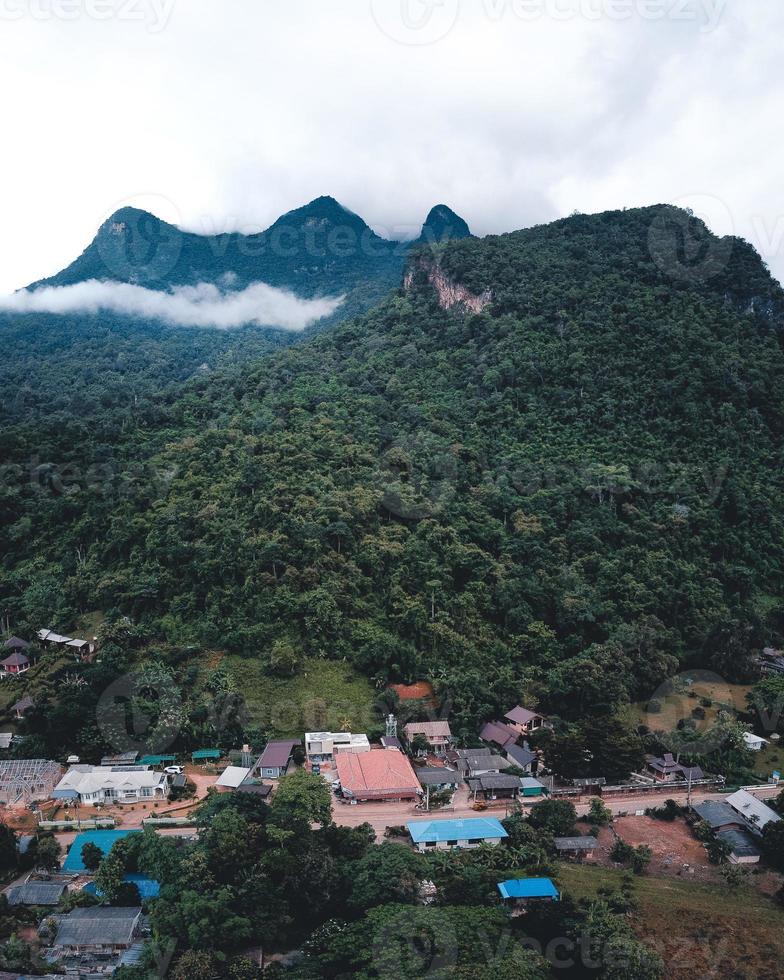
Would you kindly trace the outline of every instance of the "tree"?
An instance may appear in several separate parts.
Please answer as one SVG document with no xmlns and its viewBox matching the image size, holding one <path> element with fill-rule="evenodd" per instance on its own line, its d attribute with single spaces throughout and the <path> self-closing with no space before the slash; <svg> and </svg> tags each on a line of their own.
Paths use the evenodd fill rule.
<svg viewBox="0 0 784 980">
<path fill-rule="evenodd" d="M 555 836 L 568 836 L 573 833 L 577 817 L 576 810 L 573 804 L 565 800 L 548 799 L 534 805 L 531 809 L 529 820 L 532 827 L 548 831 Z"/>
<path fill-rule="evenodd" d="M 0 873 L 4 874 L 16 868 L 18 856 L 17 851 L 17 841 L 16 836 L 13 830 L 5 824 L 0 823 Z"/>
<path fill-rule="evenodd" d="M 218 964 L 213 954 L 208 952 L 191 950 L 184 953 L 177 961 L 172 971 L 172 980 L 219 980 L 221 974 L 218 968 Z"/>
<path fill-rule="evenodd" d="M 110 904 L 114 904 L 119 894 L 124 879 L 125 871 L 124 865 L 118 855 L 114 854 L 113 850 L 103 858 L 97 871 L 95 877 L 96 891 Z"/>
<path fill-rule="evenodd" d="M 763 830 L 761 844 L 766 861 L 777 870 L 784 871 L 784 820 L 779 821 L 772 821 L 766 824 Z"/>
<path fill-rule="evenodd" d="M 58 841 L 52 836 L 38 837 L 36 852 L 36 862 L 37 866 L 47 870 L 54 870 L 58 868 L 60 863 L 61 847 Z"/>
<path fill-rule="evenodd" d="M 374 906 L 395 902 L 412 903 L 417 899 L 420 883 L 427 875 L 428 865 L 424 856 L 398 843 L 384 842 L 380 846 L 369 849 L 363 857 L 351 865 L 349 873 L 350 885 L 349 904 L 359 912 Z"/>
<path fill-rule="evenodd" d="M 600 827 L 607 826 L 612 820 L 612 814 L 610 810 L 600 798 L 596 797 L 591 799 L 589 807 L 588 820 L 590 824 Z"/>
<path fill-rule="evenodd" d="M 297 825 L 309 825 L 314 822 L 326 826 L 332 822 L 332 803 L 330 789 L 323 777 L 309 773 L 304 768 L 282 777 L 270 808 L 272 819 L 276 825 L 290 830 Z"/>
<path fill-rule="evenodd" d="M 97 870 L 103 858 L 103 851 L 96 845 L 93 842 L 89 841 L 83 845 L 81 853 L 83 863 L 86 869 L 93 872 Z"/>
</svg>

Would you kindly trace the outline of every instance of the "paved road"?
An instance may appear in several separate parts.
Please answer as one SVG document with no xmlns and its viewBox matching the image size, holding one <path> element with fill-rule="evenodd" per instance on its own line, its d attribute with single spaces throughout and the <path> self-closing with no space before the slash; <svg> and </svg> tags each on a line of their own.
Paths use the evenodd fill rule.
<svg viewBox="0 0 784 980">
<path fill-rule="evenodd" d="M 409 803 L 368 803 L 352 805 L 335 800 L 333 804 L 333 819 L 338 825 L 355 826 L 367 822 L 375 829 L 377 837 L 382 837 L 386 827 L 426 818 L 428 814 Z M 686 804 L 687 796 L 685 789 L 679 792 L 675 787 L 670 787 L 659 793 L 607 798 L 602 800 L 614 815 L 633 814 L 638 810 L 660 806 L 669 798 L 681 804 Z M 510 803 L 501 801 L 491 804 L 482 812 L 476 811 L 470 803 L 467 787 L 463 786 L 456 793 L 453 806 L 431 812 L 432 817 L 457 819 L 485 815 L 502 819 L 509 813 Z M 693 791 L 692 804 L 713 800 L 720 801 L 726 799 L 727 793 Z M 754 795 L 761 799 L 767 799 L 777 796 L 781 787 L 766 787 L 754 790 Z M 575 804 L 578 816 L 586 816 L 590 807 L 590 797 L 583 797 Z"/>
</svg>

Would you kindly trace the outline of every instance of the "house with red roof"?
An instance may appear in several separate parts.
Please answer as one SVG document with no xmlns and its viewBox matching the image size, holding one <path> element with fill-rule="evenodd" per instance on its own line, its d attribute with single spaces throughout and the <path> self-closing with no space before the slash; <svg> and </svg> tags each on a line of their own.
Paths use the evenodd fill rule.
<svg viewBox="0 0 784 980">
<path fill-rule="evenodd" d="M 363 753 L 339 752 L 334 757 L 342 796 L 353 802 L 372 800 L 379 801 L 397 801 L 417 799 L 421 793 L 420 783 L 408 757 L 396 748 L 375 748 Z"/>
</svg>

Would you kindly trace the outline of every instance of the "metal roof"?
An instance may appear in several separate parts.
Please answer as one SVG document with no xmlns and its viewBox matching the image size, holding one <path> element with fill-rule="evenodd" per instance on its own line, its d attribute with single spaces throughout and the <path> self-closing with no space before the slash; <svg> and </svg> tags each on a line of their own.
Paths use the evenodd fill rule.
<svg viewBox="0 0 784 980">
<path fill-rule="evenodd" d="M 581 850 L 593 850 L 598 846 L 598 842 L 597 838 L 590 836 L 581 836 L 577 837 L 558 837 L 554 839 L 554 845 L 556 849 L 560 851 Z"/>
<path fill-rule="evenodd" d="M 494 818 L 467 818 L 465 819 L 448 819 L 413 821 L 407 823 L 407 828 L 414 842 L 446 842 L 452 840 L 465 840 L 502 839 L 509 836 L 499 821 Z"/>
<path fill-rule="evenodd" d="M 474 778 L 468 780 L 469 787 L 473 790 L 514 789 L 521 789 L 521 781 L 520 777 L 499 773 L 489 773 L 484 775 Z"/>
<path fill-rule="evenodd" d="M 10 888 L 7 893 L 8 903 L 13 906 L 18 905 L 56 905 L 66 887 L 65 882 L 32 881 Z"/>
<path fill-rule="evenodd" d="M 456 784 L 461 782 L 462 778 L 460 774 L 454 770 L 438 767 L 422 767 L 414 770 L 419 781 L 423 785 L 429 785 Z"/>
<path fill-rule="evenodd" d="M 536 718 L 543 718 L 543 716 L 537 712 L 524 708 L 518 704 L 503 716 L 508 720 L 518 724 L 526 725 Z"/>
<path fill-rule="evenodd" d="M 75 947 L 84 946 L 115 946 L 130 945 L 141 916 L 141 908 L 100 907 L 76 908 L 67 915 L 60 918 L 56 939 L 54 945 Z"/>
<path fill-rule="evenodd" d="M 755 844 L 753 838 L 747 833 L 741 830 L 728 829 L 717 833 L 716 837 L 729 845 L 731 849 L 731 853 L 738 857 L 758 857 L 762 854 Z"/>
<path fill-rule="evenodd" d="M 219 749 L 211 748 L 195 750 L 192 754 L 192 760 L 213 759 L 220 758 L 221 752 Z"/>
<path fill-rule="evenodd" d="M 95 830 L 83 832 L 76 837 L 70 848 L 62 867 L 64 872 L 85 872 L 86 868 L 82 859 L 82 849 L 86 843 L 91 843 L 98 847 L 104 855 L 108 854 L 115 842 L 126 837 L 130 834 L 142 832 L 138 829 L 134 830 Z"/>
<path fill-rule="evenodd" d="M 536 759 L 536 753 L 529 749 L 515 745 L 508 745 L 505 749 L 507 756 L 519 767 L 525 769 Z"/>
<path fill-rule="evenodd" d="M 503 899 L 534 898 L 553 898 L 558 899 L 561 895 L 550 878 L 528 878 L 526 879 L 512 879 L 499 883 L 497 887 Z"/>
<path fill-rule="evenodd" d="M 286 740 L 277 740 L 269 742 L 262 753 L 257 763 L 260 768 L 285 768 L 287 765 L 295 747 L 301 744 L 300 739 L 290 739 Z"/>
<path fill-rule="evenodd" d="M 773 822 L 777 822 L 782 819 L 777 813 L 746 790 L 740 790 L 727 797 L 726 801 L 732 808 L 745 817 L 749 824 L 760 833 L 767 824 Z"/>
<path fill-rule="evenodd" d="M 713 801 L 706 801 L 693 807 L 694 811 L 699 817 L 713 828 L 744 822 L 743 818 L 727 802 Z"/>
</svg>

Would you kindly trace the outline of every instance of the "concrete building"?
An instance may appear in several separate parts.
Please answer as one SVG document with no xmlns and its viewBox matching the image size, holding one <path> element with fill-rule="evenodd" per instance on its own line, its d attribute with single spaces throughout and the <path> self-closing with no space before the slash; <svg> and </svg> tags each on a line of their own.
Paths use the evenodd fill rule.
<svg viewBox="0 0 784 980">
<path fill-rule="evenodd" d="M 366 734 L 354 734 L 347 732 L 311 732 L 305 734 L 305 750 L 308 761 L 318 763 L 332 761 L 338 752 L 347 752 L 358 753 L 370 751 L 370 744 Z"/>
<path fill-rule="evenodd" d="M 496 845 L 509 835 L 498 820 L 494 818 L 467 818 L 465 819 L 444 819 L 411 821 L 406 825 L 412 841 L 419 852 L 435 849 L 472 848 L 483 844 Z"/>
<path fill-rule="evenodd" d="M 83 765 L 76 765 L 71 767 L 54 789 L 51 795 L 54 799 L 73 800 L 85 805 L 125 803 L 133 803 L 146 800 L 161 800 L 169 796 L 170 785 L 166 774 L 140 767 L 107 767 Z"/>
<path fill-rule="evenodd" d="M 362 753 L 340 752 L 335 757 L 336 772 L 340 782 L 340 792 L 344 797 L 356 802 L 371 800 L 397 801 L 417 799 L 421 793 L 420 784 L 408 757 L 398 750 L 381 748 Z"/>
</svg>

